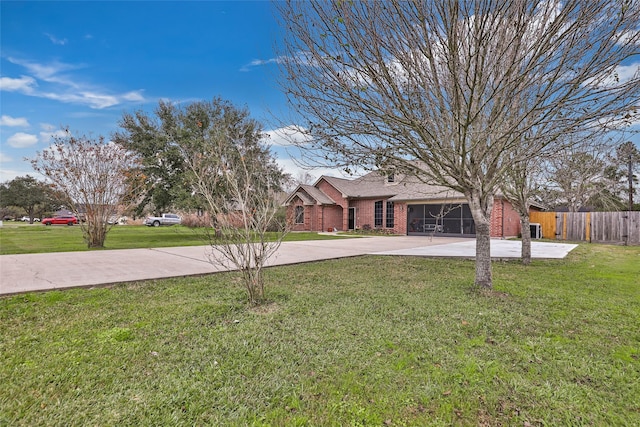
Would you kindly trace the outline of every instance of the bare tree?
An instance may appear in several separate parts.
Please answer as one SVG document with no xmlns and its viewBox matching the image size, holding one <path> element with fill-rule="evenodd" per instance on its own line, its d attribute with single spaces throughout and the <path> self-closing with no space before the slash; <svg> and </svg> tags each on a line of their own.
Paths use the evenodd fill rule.
<svg viewBox="0 0 640 427">
<path fill-rule="evenodd" d="M 529 265 L 531 261 L 530 209 L 536 198 L 539 194 L 540 182 L 544 161 L 542 157 L 534 158 L 527 162 L 520 162 L 513 165 L 506 173 L 505 178 L 500 185 L 500 189 L 518 214 L 520 219 L 520 232 L 522 240 L 521 251 L 521 260 L 524 265 Z"/>
<path fill-rule="evenodd" d="M 191 159 L 187 162 L 194 176 L 197 189 L 207 201 L 207 207 L 211 215 L 215 231 L 208 234 L 211 247 L 209 257 L 212 262 L 240 271 L 250 304 L 260 304 L 266 300 L 263 269 L 269 258 L 276 252 L 287 232 L 287 222 L 283 220 L 279 222 L 278 214 L 281 208 L 277 196 L 277 185 L 269 181 L 268 175 L 260 173 L 260 167 L 243 155 L 239 155 L 237 162 L 222 166 L 216 179 L 221 181 L 226 189 L 224 195 L 211 192 L 209 166 L 205 166 L 208 161 L 201 158 Z M 269 231 L 276 228 L 275 233 Z"/>
<path fill-rule="evenodd" d="M 210 261 L 234 268 L 241 272 L 250 303 L 257 304 L 265 300 L 263 268 L 271 255 L 277 250 L 286 232 L 285 221 L 279 224 L 280 203 L 277 197 L 287 177 L 277 165 L 268 147 L 263 144 L 264 135 L 261 124 L 250 117 L 248 110 L 239 108 L 221 98 L 215 98 L 210 102 L 196 102 L 180 107 L 168 102 L 160 102 L 153 119 L 140 112 L 134 117 L 127 114 L 121 124 L 125 131 L 115 135 L 116 140 L 127 146 L 132 146 L 143 158 L 148 157 L 147 143 L 142 149 L 135 148 L 142 141 L 160 140 L 165 150 L 174 153 L 175 163 L 184 166 L 180 172 L 187 191 L 200 206 L 207 210 L 211 221 L 211 229 L 204 231 L 211 245 Z M 274 229 L 279 231 L 274 233 L 266 232 Z"/>
<path fill-rule="evenodd" d="M 307 171 L 299 170 L 295 176 L 290 175 L 286 181 L 283 189 L 286 193 L 290 193 L 296 189 L 299 185 L 304 184 L 310 185 L 314 183 L 317 179 L 316 177 Z"/>
<path fill-rule="evenodd" d="M 403 167 L 411 170 L 417 158 L 425 168 L 413 168 L 413 173 L 466 195 L 476 226 L 476 285 L 491 288 L 490 221 L 494 195 L 505 175 L 514 165 L 540 154 L 561 135 L 631 118 L 640 90 L 637 65 L 625 63 L 639 53 L 640 35 L 637 28 L 640 12 L 636 1 L 481 0 L 460 2 L 447 0 L 413 1 L 392 0 L 384 2 L 333 2 L 315 1 L 278 3 L 282 24 L 288 30 L 280 60 L 283 70 L 282 85 L 313 140 L 304 144 L 308 158 L 346 168 L 365 165 L 371 168 Z"/>
<path fill-rule="evenodd" d="M 38 153 L 32 164 L 35 170 L 47 177 L 54 189 L 64 196 L 64 202 L 78 217 L 82 211 L 85 221 L 79 222 L 85 240 L 89 248 L 103 247 L 108 232 L 113 225 L 108 223 L 110 216 L 123 211 L 135 201 L 136 195 L 141 187 L 135 156 L 118 145 L 106 142 L 102 136 L 95 139 L 83 135 L 74 137 L 67 129 L 65 137 L 56 137 L 49 149 Z"/>
<path fill-rule="evenodd" d="M 556 153 L 545 162 L 545 179 L 544 186 L 549 206 L 567 208 L 571 212 L 577 212 L 584 207 L 595 207 L 606 210 L 617 210 L 621 205 L 620 193 L 621 187 L 616 178 L 608 174 L 610 148 L 602 145 L 582 144 L 566 148 Z"/>
</svg>

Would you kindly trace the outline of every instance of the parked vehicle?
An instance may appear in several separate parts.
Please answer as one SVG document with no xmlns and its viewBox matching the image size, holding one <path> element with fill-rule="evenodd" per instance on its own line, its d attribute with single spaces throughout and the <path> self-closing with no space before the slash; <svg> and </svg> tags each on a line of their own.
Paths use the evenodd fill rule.
<svg viewBox="0 0 640 427">
<path fill-rule="evenodd" d="M 174 225 L 181 224 L 181 217 L 176 214 L 168 213 L 164 213 L 158 217 L 154 216 L 150 216 L 145 219 L 144 224 L 148 226 L 152 226 L 157 227 L 163 225 Z"/>
<path fill-rule="evenodd" d="M 43 218 L 41 222 L 46 226 L 53 225 L 67 225 L 71 226 L 78 223 L 78 219 L 74 216 L 57 216 L 59 217 Z"/>
<path fill-rule="evenodd" d="M 27 216 L 23 216 L 20 220 L 24 222 L 29 222 L 30 220 L 31 219 Z M 40 219 L 38 218 L 33 218 L 33 222 L 40 222 Z"/>
<path fill-rule="evenodd" d="M 108 224 L 113 225 L 122 225 L 127 223 L 127 218 L 126 216 L 122 216 L 112 215 L 107 221 Z"/>
</svg>

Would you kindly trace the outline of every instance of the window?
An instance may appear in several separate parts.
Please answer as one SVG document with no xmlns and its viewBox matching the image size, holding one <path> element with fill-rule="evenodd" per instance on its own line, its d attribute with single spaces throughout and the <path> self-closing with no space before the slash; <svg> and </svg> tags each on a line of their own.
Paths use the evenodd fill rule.
<svg viewBox="0 0 640 427">
<path fill-rule="evenodd" d="M 394 203 L 389 201 L 387 201 L 386 206 L 386 227 L 389 228 L 393 228 L 394 226 Z"/>
<path fill-rule="evenodd" d="M 394 183 L 395 181 L 395 176 L 392 172 L 391 174 L 387 175 L 387 182 L 390 183 Z"/>
<path fill-rule="evenodd" d="M 382 227 L 383 213 L 383 201 L 376 201 L 374 207 L 374 226 L 377 227 Z"/>
<path fill-rule="evenodd" d="M 304 224 L 304 206 L 296 206 L 295 209 L 295 223 L 298 224 Z"/>
</svg>

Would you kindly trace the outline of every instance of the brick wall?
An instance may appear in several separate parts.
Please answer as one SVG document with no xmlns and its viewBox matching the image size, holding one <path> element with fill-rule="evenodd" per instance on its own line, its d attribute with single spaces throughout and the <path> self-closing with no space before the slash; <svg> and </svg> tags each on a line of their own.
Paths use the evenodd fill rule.
<svg viewBox="0 0 640 427">
<path fill-rule="evenodd" d="M 375 220 L 375 201 L 383 200 L 383 229 L 386 225 L 386 200 L 378 199 L 352 200 L 350 201 L 342 198 L 342 194 L 326 181 L 322 180 L 317 186 L 337 203 L 333 206 L 305 206 L 300 198 L 296 197 L 287 208 L 288 218 L 291 218 L 293 231 L 325 231 L 329 228 L 344 230 L 348 230 L 348 207 L 355 208 L 355 226 L 360 229 L 367 224 L 374 229 Z M 520 232 L 520 222 L 519 217 L 509 201 L 495 198 L 493 207 L 491 222 L 491 237 L 516 237 Z M 407 203 L 394 203 L 394 234 L 407 235 Z M 296 206 L 304 206 L 304 218 L 304 224 L 294 224 Z"/>
<path fill-rule="evenodd" d="M 394 219 L 395 217 L 394 226 L 394 233 L 396 234 L 407 235 L 407 203 L 394 203 Z"/>
<path fill-rule="evenodd" d="M 344 226 L 343 221 L 344 214 L 343 213 L 343 208 L 340 206 L 323 206 L 323 222 L 318 222 L 318 231 L 326 231 L 330 228 L 335 229 L 342 231 L 346 230 L 346 226 Z"/>
<path fill-rule="evenodd" d="M 355 207 L 355 225 L 357 229 L 362 229 L 364 225 L 368 224 L 372 229 L 374 226 L 374 201 L 370 200 L 352 200 L 350 207 Z"/>
<path fill-rule="evenodd" d="M 505 200 L 504 202 L 503 223 L 503 232 L 502 237 L 516 237 L 520 234 L 521 230 L 521 226 L 519 214 L 515 210 L 512 205 L 509 201 Z"/>
<path fill-rule="evenodd" d="M 367 199 L 365 200 L 352 200 L 349 207 L 356 208 L 355 222 L 356 228 L 362 229 L 364 225 L 369 225 L 372 229 L 375 228 L 375 202 L 382 200 L 383 204 L 383 215 L 382 228 L 387 228 L 386 225 L 387 216 L 386 207 L 387 199 Z M 396 234 L 406 234 L 406 203 L 394 203 L 394 223 L 393 232 Z"/>
<path fill-rule="evenodd" d="M 502 200 L 496 198 L 494 200 L 491 217 L 490 229 L 490 233 L 491 237 L 502 237 L 502 233 L 503 205 Z"/>
<path fill-rule="evenodd" d="M 287 208 L 287 218 L 290 223 L 291 231 L 311 231 L 312 227 L 314 212 L 314 206 L 304 206 L 303 202 L 299 197 L 295 197 L 291 204 Z M 304 224 L 295 224 L 295 212 L 297 206 L 302 206 L 304 207 Z"/>
<path fill-rule="evenodd" d="M 494 202 L 491 220 L 491 237 L 515 237 L 519 235 L 520 231 L 520 221 L 518 213 L 514 209 L 512 205 L 508 200 L 495 198 Z"/>
<path fill-rule="evenodd" d="M 333 187 L 333 186 L 323 179 L 315 186 L 332 199 L 341 209 L 333 210 L 330 212 L 325 212 L 324 218 L 325 222 L 324 224 L 320 223 L 318 226 L 325 229 L 329 227 L 336 227 L 342 230 L 346 230 L 348 226 L 348 209 L 349 204 L 347 200 L 342 197 L 342 193 Z M 333 215 L 337 215 L 339 211 L 342 217 L 340 221 L 336 223 Z M 330 222 L 327 222 L 327 213 L 331 215 Z"/>
</svg>

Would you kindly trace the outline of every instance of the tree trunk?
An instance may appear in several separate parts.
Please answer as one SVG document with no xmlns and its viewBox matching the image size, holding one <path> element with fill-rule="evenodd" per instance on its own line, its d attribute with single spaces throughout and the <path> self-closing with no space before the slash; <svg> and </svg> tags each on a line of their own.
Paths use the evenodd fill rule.
<svg viewBox="0 0 640 427">
<path fill-rule="evenodd" d="M 482 195 L 477 193 L 473 193 L 467 196 L 471 212 L 473 217 L 476 229 L 476 270 L 475 285 L 484 289 L 492 289 L 492 273 L 491 262 L 490 239 L 491 213 L 493 205 L 493 195 Z"/>
<path fill-rule="evenodd" d="M 522 240 L 521 253 L 521 257 L 523 265 L 529 265 L 531 262 L 531 243 L 530 220 L 528 213 L 527 215 L 520 214 L 521 226 L 521 234 Z"/>
</svg>

